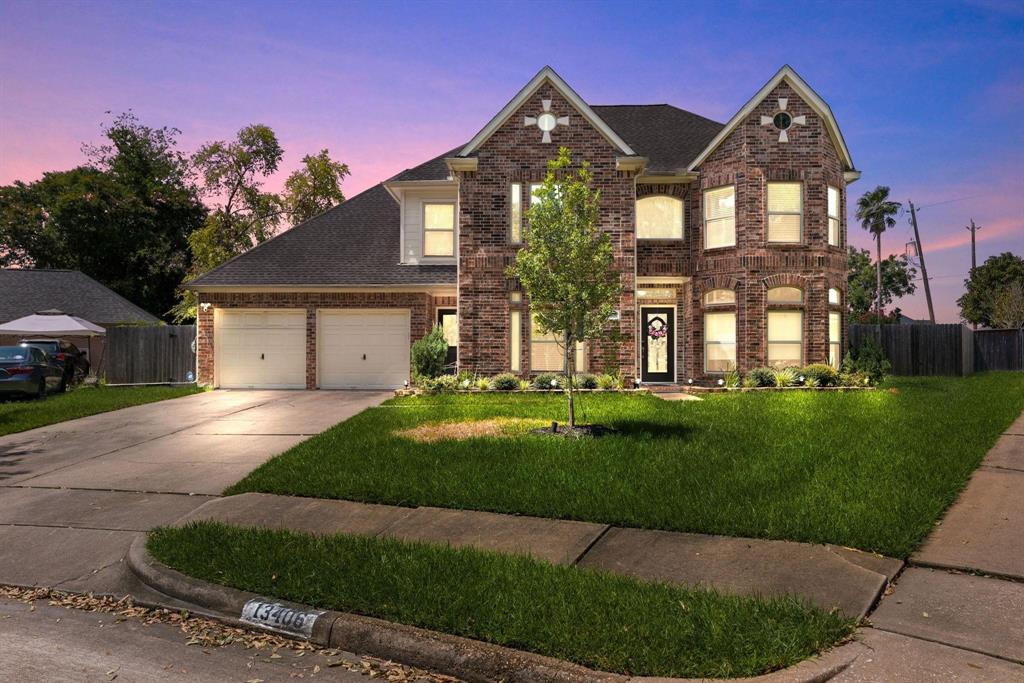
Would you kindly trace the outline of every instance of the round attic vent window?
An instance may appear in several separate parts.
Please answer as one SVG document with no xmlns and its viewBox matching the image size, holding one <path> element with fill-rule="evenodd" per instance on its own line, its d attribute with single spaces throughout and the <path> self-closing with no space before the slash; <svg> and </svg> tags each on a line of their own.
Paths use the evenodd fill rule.
<svg viewBox="0 0 1024 683">
<path fill-rule="evenodd" d="M 792 123 L 792 118 L 789 113 L 782 111 L 776 114 L 773 119 L 773 124 L 778 130 L 783 131 L 788 129 Z"/>
<path fill-rule="evenodd" d="M 557 125 L 557 119 L 555 115 L 549 112 L 544 112 L 537 117 L 537 125 L 540 130 L 547 132 L 554 130 Z"/>
</svg>

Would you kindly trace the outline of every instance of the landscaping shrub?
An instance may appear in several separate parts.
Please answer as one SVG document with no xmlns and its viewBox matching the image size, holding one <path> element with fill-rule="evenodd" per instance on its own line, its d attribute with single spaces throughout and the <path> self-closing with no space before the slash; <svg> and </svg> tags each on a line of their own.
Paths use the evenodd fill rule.
<svg viewBox="0 0 1024 683">
<path fill-rule="evenodd" d="M 744 382 L 744 386 L 751 387 L 772 387 L 777 386 L 775 372 L 772 368 L 764 367 L 751 369 L 747 374 Z"/>
<path fill-rule="evenodd" d="M 622 377 L 610 374 L 603 374 L 597 377 L 597 385 L 599 389 L 606 390 L 614 390 L 621 389 L 623 385 Z"/>
<path fill-rule="evenodd" d="M 877 384 L 891 371 L 891 364 L 885 356 L 880 346 L 872 339 L 868 338 L 857 347 L 849 350 L 844 358 L 842 368 L 843 372 L 851 374 L 862 374 L 868 376 L 870 384 Z"/>
<path fill-rule="evenodd" d="M 491 387 L 496 390 L 503 391 L 513 391 L 520 388 L 520 379 L 511 373 L 503 373 L 495 376 L 491 381 Z"/>
<path fill-rule="evenodd" d="M 799 382 L 799 376 L 797 370 L 791 367 L 778 368 L 773 370 L 774 386 L 779 387 L 785 387 L 797 385 Z"/>
<path fill-rule="evenodd" d="M 727 388 L 735 388 L 740 386 L 740 374 L 734 369 L 727 371 L 724 377 L 724 386 Z"/>
<path fill-rule="evenodd" d="M 420 385 L 427 393 L 443 393 L 454 392 L 462 387 L 458 379 L 455 375 L 441 375 L 435 378 L 430 379 Z"/>
<path fill-rule="evenodd" d="M 871 380 L 870 376 L 864 373 L 856 372 L 844 372 L 840 374 L 839 380 L 840 386 L 871 386 Z"/>
<path fill-rule="evenodd" d="M 598 378 L 592 374 L 579 374 L 575 376 L 576 387 L 582 389 L 598 389 Z"/>
<path fill-rule="evenodd" d="M 487 390 L 491 388 L 491 382 L 487 378 L 481 377 L 476 380 L 475 384 L 476 388 L 482 391 Z"/>
<path fill-rule="evenodd" d="M 477 377 L 474 373 L 467 370 L 462 370 L 457 375 L 460 387 L 467 384 L 465 383 L 473 384 L 477 381 Z"/>
<path fill-rule="evenodd" d="M 803 368 L 800 372 L 805 378 L 805 386 L 825 387 L 836 386 L 839 384 L 839 374 L 837 370 L 826 364 L 812 364 Z"/>
<path fill-rule="evenodd" d="M 414 377 L 435 378 L 443 374 L 448 346 L 441 327 L 436 324 L 429 333 L 412 344 L 411 353 L 412 372 Z"/>
<path fill-rule="evenodd" d="M 542 373 L 533 378 L 532 384 L 534 388 L 542 390 L 560 390 L 564 388 L 565 384 L 565 378 L 557 374 L 551 373 Z"/>
<path fill-rule="evenodd" d="M 518 383 L 519 390 L 526 391 L 530 389 L 531 385 L 530 381 L 524 379 L 520 379 Z"/>
</svg>

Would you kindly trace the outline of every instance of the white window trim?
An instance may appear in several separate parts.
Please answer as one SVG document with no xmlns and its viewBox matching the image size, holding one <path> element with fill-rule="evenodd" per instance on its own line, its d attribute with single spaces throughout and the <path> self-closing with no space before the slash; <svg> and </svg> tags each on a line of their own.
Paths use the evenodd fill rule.
<svg viewBox="0 0 1024 683">
<path fill-rule="evenodd" d="M 805 320 L 804 310 L 796 308 L 779 308 L 766 311 L 765 323 L 765 335 L 766 339 L 765 348 L 765 361 L 768 366 L 772 368 L 772 362 L 770 351 L 772 344 L 798 344 L 800 349 L 799 353 L 800 357 L 797 362 L 797 366 L 804 366 L 805 342 L 804 340 L 805 334 L 804 330 Z M 772 315 L 779 313 L 797 313 L 800 317 L 800 340 L 780 340 L 772 339 L 770 335 L 770 319 Z"/>
<path fill-rule="evenodd" d="M 840 188 L 830 185 L 826 185 L 826 241 L 829 246 L 840 247 L 842 240 L 842 222 L 841 218 L 842 208 L 842 194 Z M 828 195 L 830 190 L 835 190 L 837 197 L 836 205 L 837 215 L 828 214 Z M 831 221 L 836 220 L 836 242 L 831 242 Z"/>
<path fill-rule="evenodd" d="M 736 212 L 737 194 L 737 186 L 733 183 L 704 189 L 701 196 L 702 202 L 702 246 L 704 251 L 732 248 L 735 248 L 737 240 Z M 731 244 L 725 244 L 712 247 L 707 247 L 707 236 L 709 220 L 707 217 L 707 197 L 708 193 L 718 190 L 723 189 L 729 187 L 733 189 L 733 205 L 732 216 L 734 228 L 733 229 L 733 239 Z M 711 222 L 724 220 L 724 218 L 712 219 Z"/>
<path fill-rule="evenodd" d="M 769 181 L 766 183 L 765 196 L 765 214 L 766 218 L 765 229 L 765 237 L 768 244 L 803 244 L 804 240 L 804 223 L 803 218 L 804 196 L 804 184 L 799 181 Z M 797 211 L 771 211 L 768 197 L 771 185 L 798 185 L 800 190 L 799 207 Z M 797 240 L 793 241 L 789 240 L 773 240 L 770 236 L 770 220 L 772 215 L 789 216 L 799 216 L 799 232 Z"/>
<path fill-rule="evenodd" d="M 423 258 L 455 258 L 457 250 L 457 232 L 456 227 L 458 220 L 458 212 L 456 202 L 448 201 L 423 201 L 421 204 L 421 213 L 422 235 L 421 237 Z M 428 232 L 449 232 L 449 229 L 433 229 L 427 228 L 426 221 L 427 206 L 452 206 L 452 226 L 450 230 L 452 237 L 452 253 L 448 254 L 428 254 L 426 237 Z"/>
<path fill-rule="evenodd" d="M 655 198 L 668 198 L 679 202 L 681 218 L 678 236 L 666 237 L 641 237 L 638 221 L 636 227 L 636 236 L 637 240 L 657 242 L 677 242 L 685 239 L 686 227 L 686 212 L 685 201 L 681 198 L 673 195 L 660 193 L 658 194 L 653 194 L 638 198 L 635 201 L 634 216 L 635 220 L 638 218 L 639 212 L 638 208 L 640 203 L 645 200 Z"/>
<path fill-rule="evenodd" d="M 738 323 L 736 309 L 731 310 L 716 310 L 704 312 L 704 317 L 702 321 L 703 329 L 703 344 L 704 348 L 703 359 L 704 370 L 705 374 L 711 374 L 716 375 L 725 374 L 725 371 L 716 370 L 712 371 L 708 369 L 708 345 L 715 345 L 720 346 L 725 344 L 724 342 L 714 341 L 710 341 L 707 336 L 707 317 L 710 315 L 729 314 L 733 315 L 734 337 L 732 344 L 734 347 L 734 357 L 732 362 L 736 367 L 738 359 L 738 341 L 736 340 Z"/>
</svg>

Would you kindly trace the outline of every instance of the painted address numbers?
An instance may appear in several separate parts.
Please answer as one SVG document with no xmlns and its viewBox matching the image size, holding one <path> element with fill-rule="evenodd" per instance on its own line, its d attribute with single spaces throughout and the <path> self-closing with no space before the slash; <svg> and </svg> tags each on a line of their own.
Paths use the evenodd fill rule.
<svg viewBox="0 0 1024 683">
<path fill-rule="evenodd" d="M 254 599 L 247 602 L 243 607 L 240 617 L 241 621 L 272 630 L 307 638 L 311 636 L 313 625 L 317 617 L 325 613 L 321 611 L 307 611 L 297 610 L 278 603 L 272 603 Z"/>
</svg>

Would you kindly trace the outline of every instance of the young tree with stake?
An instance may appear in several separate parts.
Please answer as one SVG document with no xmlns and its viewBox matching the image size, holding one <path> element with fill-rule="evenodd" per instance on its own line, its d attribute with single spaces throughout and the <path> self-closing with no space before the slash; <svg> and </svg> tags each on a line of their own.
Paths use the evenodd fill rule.
<svg viewBox="0 0 1024 683">
<path fill-rule="evenodd" d="M 582 161 L 574 171 L 570 150 L 562 147 L 556 158 L 548 162 L 548 170 L 543 185 L 533 193 L 539 201 L 531 205 L 527 213 L 529 229 L 524 232 L 525 246 L 518 252 L 515 264 L 508 268 L 507 275 L 519 279 L 529 298 L 531 310 L 542 332 L 554 334 L 564 355 L 564 366 L 567 377 L 568 421 L 570 430 L 575 427 L 575 350 L 577 343 L 607 337 L 609 320 L 615 309 L 621 293 L 620 275 L 614 267 L 614 256 L 610 237 L 598 228 L 600 192 L 591 187 L 593 177 L 588 162 Z"/>
</svg>

